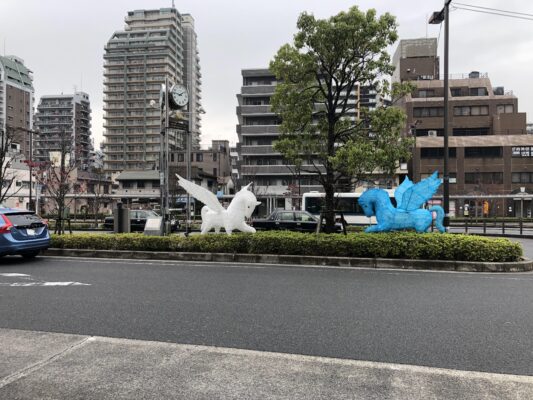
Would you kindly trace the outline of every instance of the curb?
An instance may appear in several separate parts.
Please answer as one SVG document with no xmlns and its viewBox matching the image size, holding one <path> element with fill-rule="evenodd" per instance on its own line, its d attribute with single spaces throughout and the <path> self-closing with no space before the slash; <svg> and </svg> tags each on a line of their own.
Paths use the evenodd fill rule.
<svg viewBox="0 0 533 400">
<path fill-rule="evenodd" d="M 479 272 L 518 272 L 533 271 L 533 260 L 526 259 L 516 262 L 480 262 L 433 260 L 390 259 L 382 258 L 319 257 L 313 256 L 263 254 L 204 253 L 165 252 L 147 251 L 102 250 L 50 248 L 42 253 L 47 256 L 55 256 L 97 258 L 169 260 L 181 261 L 257 263 L 268 264 L 299 265 L 324 266 L 359 268 L 429 270 L 438 271 Z"/>
</svg>

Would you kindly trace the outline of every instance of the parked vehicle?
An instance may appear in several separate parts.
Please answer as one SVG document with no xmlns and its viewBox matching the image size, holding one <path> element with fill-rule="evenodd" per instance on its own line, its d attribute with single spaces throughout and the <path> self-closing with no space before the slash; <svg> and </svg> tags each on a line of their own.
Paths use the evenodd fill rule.
<svg viewBox="0 0 533 400">
<path fill-rule="evenodd" d="M 288 230 L 304 232 L 315 232 L 318 224 L 318 219 L 306 211 L 275 210 L 265 219 L 252 220 L 251 225 L 257 230 Z M 342 225 L 338 223 L 335 226 L 337 232 L 342 232 Z"/>
<path fill-rule="evenodd" d="M 0 256 L 9 255 L 21 255 L 26 258 L 32 258 L 37 256 L 41 250 L 47 249 L 50 245 L 50 237 L 47 225 L 41 218 L 32 211 L 8 208 L 0 208 Z"/>
<path fill-rule="evenodd" d="M 347 223 L 351 225 L 367 225 L 376 223 L 375 217 L 366 217 L 362 209 L 358 204 L 358 200 L 362 193 L 349 193 L 335 193 L 335 210 L 342 213 Z M 324 206 L 325 198 L 325 193 L 313 192 L 303 193 L 302 205 L 302 209 L 307 211 L 318 219 L 321 211 Z M 387 190 L 394 206 L 396 205 L 393 192 L 392 190 Z M 337 214 L 337 220 L 341 217 Z"/>
<path fill-rule="evenodd" d="M 145 226 L 148 218 L 155 218 L 161 216 L 155 212 L 151 210 L 129 210 L 130 220 L 130 228 L 131 232 L 140 231 L 144 231 Z M 114 216 L 109 216 L 104 219 L 104 229 L 113 230 L 114 228 Z M 171 219 L 171 231 L 177 231 L 179 227 L 179 221 L 175 219 Z"/>
</svg>

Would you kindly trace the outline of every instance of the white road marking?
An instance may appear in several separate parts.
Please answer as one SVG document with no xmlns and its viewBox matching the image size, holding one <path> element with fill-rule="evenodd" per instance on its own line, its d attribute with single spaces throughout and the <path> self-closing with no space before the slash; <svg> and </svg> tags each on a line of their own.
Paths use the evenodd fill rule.
<svg viewBox="0 0 533 400">
<path fill-rule="evenodd" d="M 13 283 L 0 283 L 0 286 L 15 287 L 33 287 L 38 286 L 36 287 L 61 286 L 92 286 L 89 284 L 78 282 L 15 282 Z"/>
<path fill-rule="evenodd" d="M 31 275 L 18 273 L 0 273 L 0 276 L 7 277 L 12 277 L 23 278 L 27 281 L 21 282 L 0 282 L 0 286 L 9 287 L 36 287 L 65 286 L 91 286 L 91 284 L 84 283 L 72 281 L 68 281 L 62 282 L 63 281 L 50 282 L 37 280 L 31 277 Z"/>
</svg>

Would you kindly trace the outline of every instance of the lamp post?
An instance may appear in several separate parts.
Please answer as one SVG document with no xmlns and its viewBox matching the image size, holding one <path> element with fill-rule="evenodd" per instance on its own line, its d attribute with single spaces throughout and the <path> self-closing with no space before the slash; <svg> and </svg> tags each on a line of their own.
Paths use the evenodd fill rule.
<svg viewBox="0 0 533 400">
<path fill-rule="evenodd" d="M 448 130 L 449 108 L 449 74 L 448 70 L 449 60 L 449 6 L 452 0 L 445 0 L 443 9 L 433 13 L 429 21 L 430 24 L 441 24 L 444 20 L 445 26 L 444 49 L 444 144 L 443 142 L 444 149 L 443 182 L 443 206 L 445 214 L 443 224 L 447 230 L 449 223 L 449 172 L 448 168 L 449 160 L 449 155 L 448 140 L 449 134 Z"/>
</svg>

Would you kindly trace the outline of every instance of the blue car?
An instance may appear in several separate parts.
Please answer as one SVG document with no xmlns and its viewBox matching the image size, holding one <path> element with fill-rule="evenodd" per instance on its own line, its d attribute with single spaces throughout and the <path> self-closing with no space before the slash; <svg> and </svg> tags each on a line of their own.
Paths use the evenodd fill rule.
<svg viewBox="0 0 533 400">
<path fill-rule="evenodd" d="M 0 256 L 11 255 L 21 255 L 26 258 L 32 258 L 37 256 L 41 250 L 47 249 L 50 245 L 50 237 L 47 225 L 43 221 L 38 215 L 31 211 L 8 208 L 0 208 Z"/>
</svg>

